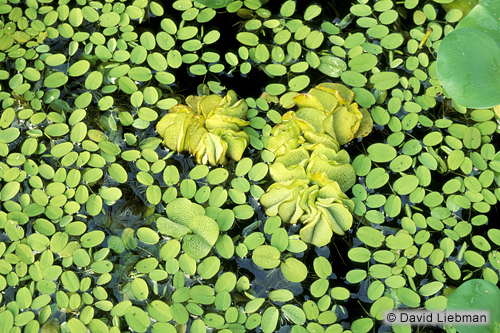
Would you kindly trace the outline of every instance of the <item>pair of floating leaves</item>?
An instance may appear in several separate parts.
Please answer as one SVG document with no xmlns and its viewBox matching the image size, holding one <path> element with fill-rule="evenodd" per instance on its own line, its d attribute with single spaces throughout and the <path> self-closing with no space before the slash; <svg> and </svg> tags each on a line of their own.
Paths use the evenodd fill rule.
<svg viewBox="0 0 500 333">
<path fill-rule="evenodd" d="M 276 247 L 269 245 L 262 245 L 254 249 L 252 256 L 252 260 L 260 267 L 266 269 L 272 269 L 280 266 L 282 274 L 291 282 L 302 282 L 307 276 L 308 271 L 306 267 L 303 263 L 298 260 L 294 258 L 289 258 L 282 262 L 280 260 L 281 253 Z"/>
<path fill-rule="evenodd" d="M 193 203 L 189 200 L 185 198 L 179 198 L 170 202 L 167 206 L 167 214 L 168 218 L 163 217 L 157 218 L 157 225 L 159 230 L 162 234 L 183 240 L 182 245 L 185 252 L 191 257 L 195 259 L 200 259 L 206 256 L 210 251 L 217 240 L 219 232 L 219 226 L 215 220 L 205 215 L 205 211 L 202 206 Z"/>
</svg>

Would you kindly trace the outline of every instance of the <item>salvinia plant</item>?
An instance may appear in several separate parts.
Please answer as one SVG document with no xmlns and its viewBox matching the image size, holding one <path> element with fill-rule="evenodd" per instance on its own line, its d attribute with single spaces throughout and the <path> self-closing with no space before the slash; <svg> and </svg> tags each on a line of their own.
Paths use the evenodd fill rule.
<svg viewBox="0 0 500 333">
<path fill-rule="evenodd" d="M 481 0 L 456 27 L 454 31 L 445 36 L 439 47 L 437 58 L 437 71 L 438 77 L 447 93 L 458 103 L 468 108 L 488 108 L 500 105 L 500 20 L 500 2 L 492 0 Z"/>
<path fill-rule="evenodd" d="M 176 239 L 182 239 L 182 250 L 194 259 L 200 259 L 206 256 L 210 251 L 218 238 L 219 232 L 219 228 L 217 222 L 213 219 L 205 214 L 205 210 L 201 205 L 196 204 L 185 198 L 177 198 L 170 202 L 166 208 L 167 217 L 159 217 L 156 222 L 159 232 L 164 235 L 172 237 Z"/>
<path fill-rule="evenodd" d="M 305 225 L 300 232 L 302 240 L 317 246 L 323 246 L 329 243 L 334 233 L 341 235 L 352 227 L 354 204 L 345 194 L 356 182 L 356 176 L 348 154 L 345 150 L 340 150 L 340 146 L 347 143 L 355 138 L 368 135 L 373 127 L 372 118 L 366 109 L 358 107 L 358 103 L 353 103 L 353 92 L 341 84 L 322 83 L 305 94 L 300 94 L 293 98 L 299 110 L 287 112 L 282 118 L 282 122 L 274 127 L 266 147 L 277 156 L 269 168 L 271 177 L 275 182 L 261 198 L 261 203 L 266 209 L 266 214 L 270 216 L 279 215 L 284 222 L 294 224 L 299 222 Z"/>
<path fill-rule="evenodd" d="M 217 94 L 198 96 L 191 95 L 186 98 L 187 105 L 179 104 L 173 107 L 169 111 L 158 123 L 156 127 L 157 132 L 162 136 L 165 145 L 178 152 L 188 152 L 194 155 L 198 164 L 224 165 L 228 162 L 228 158 L 239 162 L 250 140 L 248 136 L 242 129 L 250 124 L 246 120 L 248 113 L 248 106 L 244 99 L 238 100 L 235 92 L 231 90 L 223 97 Z"/>
</svg>

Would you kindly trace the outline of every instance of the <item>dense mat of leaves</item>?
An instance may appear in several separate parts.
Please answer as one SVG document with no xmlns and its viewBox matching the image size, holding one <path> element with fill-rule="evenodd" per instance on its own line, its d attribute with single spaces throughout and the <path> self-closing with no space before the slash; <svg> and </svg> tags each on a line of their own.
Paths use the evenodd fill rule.
<svg viewBox="0 0 500 333">
<path fill-rule="evenodd" d="M 435 73 L 440 42 L 466 13 L 468 8 L 440 6 L 441 1 L 360 0 L 349 7 L 349 13 L 333 20 L 336 9 L 327 2 L 263 1 L 134 1 L 128 2 L 11 0 L 0 3 L 0 100 L 2 104 L 0 119 L 0 332 L 134 332 L 341 332 L 364 333 L 370 330 L 412 332 L 411 327 L 381 327 L 378 321 L 387 309 L 403 307 L 444 310 L 451 289 L 474 276 L 498 284 L 500 231 L 489 223 L 488 213 L 495 212 L 499 198 L 500 156 L 496 150 L 497 115 L 494 109 L 466 109 L 450 99 Z M 344 87 L 353 94 L 346 105 L 331 109 L 314 89 L 323 82 L 325 87 Z M 339 183 L 315 174 L 314 165 L 320 161 L 345 168 L 347 174 Z M 308 116 L 328 109 L 328 117 L 344 116 L 352 123 L 331 130 Z M 317 238 L 300 224 L 301 220 L 326 226 L 336 214 L 342 222 L 329 225 L 327 237 Z M 247 76 L 249 84 L 263 88 L 261 96 L 248 96 L 246 87 L 222 85 L 235 76 Z M 294 122 L 306 124 L 290 141 L 290 151 L 278 140 L 279 128 L 293 127 Z M 184 140 L 197 128 L 204 108 L 201 96 L 212 96 L 204 118 L 203 140 Z M 280 162 L 287 171 L 301 165 L 304 177 L 293 181 L 278 169 Z M 283 200 L 275 208 L 269 194 L 279 186 Z M 235 29 L 217 29 L 213 22 L 235 22 Z M 228 134 L 240 144 L 233 155 Z M 226 115 L 235 105 L 242 106 L 236 117 Z M 307 154 L 295 160 L 287 151 Z M 231 34 L 233 45 L 227 46 L 224 34 Z M 373 132 L 371 127 L 359 119 L 373 119 Z"/>
</svg>

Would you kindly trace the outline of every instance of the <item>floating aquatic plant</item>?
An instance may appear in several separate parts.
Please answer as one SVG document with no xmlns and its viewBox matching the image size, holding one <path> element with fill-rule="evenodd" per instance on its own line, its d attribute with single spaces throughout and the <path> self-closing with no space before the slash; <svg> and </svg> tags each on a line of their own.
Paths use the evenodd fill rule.
<svg viewBox="0 0 500 333">
<path fill-rule="evenodd" d="M 164 217 L 158 218 L 157 222 L 158 230 L 163 234 L 167 236 L 171 236 L 177 239 L 183 239 L 183 250 L 191 257 L 195 259 L 201 259 L 207 255 L 217 240 L 219 231 L 218 223 L 210 217 L 205 215 L 205 211 L 202 206 L 193 203 L 189 200 L 185 198 L 179 198 L 174 200 L 167 205 L 167 214 L 168 218 Z"/>
<path fill-rule="evenodd" d="M 354 209 L 354 202 L 350 200 L 340 189 L 338 184 L 333 181 L 321 182 L 315 182 L 313 177 L 313 183 L 298 179 L 287 186 L 279 183 L 272 184 L 267 192 L 260 199 L 262 204 L 266 209 L 266 215 L 273 216 L 279 215 L 285 223 L 301 223 L 305 225 L 300 231 L 301 240 L 319 246 L 327 245 L 334 234 L 342 235 L 351 228 L 353 222 L 352 213 Z M 322 184 L 321 188 L 318 184 Z"/>
<path fill-rule="evenodd" d="M 323 83 L 310 90 L 307 94 L 298 94 L 293 99 L 299 110 L 287 112 L 282 118 L 282 122 L 274 127 L 266 148 L 275 153 L 276 158 L 270 167 L 270 174 L 275 182 L 260 199 L 269 216 L 275 216 L 279 214 L 284 222 L 294 224 L 300 221 L 305 225 L 300 232 L 302 239 L 317 246 L 323 246 L 329 243 L 334 233 L 342 235 L 352 226 L 352 214 L 355 205 L 344 193 L 354 185 L 356 180 L 355 172 L 347 152 L 339 147 L 358 137 L 368 135 L 374 125 L 368 110 L 363 108 L 359 109 L 358 104 L 353 102 L 354 93 L 341 84 Z"/>
<path fill-rule="evenodd" d="M 490 323 L 486 325 L 453 324 L 453 326 L 459 333 L 494 333 L 499 331 L 500 319 L 500 311 L 497 305 L 500 300 L 500 290 L 496 285 L 488 281 L 480 279 L 473 279 L 465 282 L 452 292 L 448 299 L 446 307 L 447 311 L 465 311 L 469 310 L 476 311 L 489 311 L 489 317 Z"/>
<path fill-rule="evenodd" d="M 339 84 L 324 83 L 312 89 L 306 94 L 300 94 L 292 98 L 298 107 L 298 111 L 289 111 L 282 118 L 282 122 L 274 127 L 266 148 L 275 153 L 276 158 L 270 167 L 270 174 L 274 181 L 282 183 L 298 178 L 307 179 L 315 172 L 324 172 L 329 180 L 338 182 L 342 191 L 350 189 L 355 182 L 354 168 L 350 164 L 350 158 L 345 150 L 340 150 L 340 146 L 345 144 L 357 137 L 369 135 L 374 124 L 367 110 L 363 108 L 359 108 L 357 103 L 352 103 L 354 94 L 344 86 Z"/>
<path fill-rule="evenodd" d="M 500 6 L 497 1 L 485 0 L 480 2 L 460 21 L 455 30 L 449 33 L 443 40 L 440 46 L 437 61 L 437 74 L 445 89 L 458 103 L 466 107 L 477 108 L 487 108 L 496 106 L 500 104 L 500 99 L 496 93 L 499 87 L 500 73 L 499 65 L 500 57 L 500 26 L 497 17 L 500 13 Z"/>
<path fill-rule="evenodd" d="M 189 96 L 186 100 L 187 105 L 175 105 L 158 123 L 155 128 L 164 140 L 164 144 L 171 149 L 180 152 L 187 151 L 195 156 L 197 163 L 201 164 L 222 165 L 227 164 L 228 158 L 239 162 L 250 140 L 247 134 L 241 130 L 250 123 L 246 120 L 248 112 L 248 106 L 244 99 L 238 100 L 235 92 L 231 90 L 223 97 L 217 94 L 198 96 Z"/>
</svg>

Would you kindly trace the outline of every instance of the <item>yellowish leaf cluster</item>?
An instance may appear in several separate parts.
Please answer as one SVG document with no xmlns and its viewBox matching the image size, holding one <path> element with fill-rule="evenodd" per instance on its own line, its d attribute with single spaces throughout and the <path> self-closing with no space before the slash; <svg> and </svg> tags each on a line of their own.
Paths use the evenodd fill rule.
<svg viewBox="0 0 500 333">
<path fill-rule="evenodd" d="M 187 106 L 180 104 L 175 106 L 158 122 L 156 129 L 163 139 L 166 146 L 178 152 L 188 152 L 194 155 L 198 164 L 225 165 L 229 158 L 239 162 L 250 140 L 248 136 L 242 129 L 250 123 L 246 120 L 249 108 L 245 100 L 238 100 L 235 92 L 231 90 L 223 97 L 217 94 L 198 96 L 189 95 L 186 99 Z"/>
<path fill-rule="evenodd" d="M 266 147 L 275 153 L 276 159 L 270 166 L 270 174 L 275 182 L 260 199 L 268 215 L 273 216 L 279 215 L 285 223 L 301 223 L 305 224 L 300 233 L 302 239 L 317 246 L 323 246 L 329 243 L 334 233 L 341 235 L 352 227 L 354 204 L 344 193 L 356 183 L 356 176 L 348 154 L 345 150 L 340 150 L 340 146 L 347 143 L 355 138 L 368 135 L 373 127 L 373 121 L 368 111 L 353 103 L 354 93 L 343 85 L 331 83 L 323 83 L 310 90 L 307 94 L 299 94 L 293 99 L 298 107 L 298 111 L 288 111 L 282 118 L 282 123 L 275 126 Z"/>
</svg>

